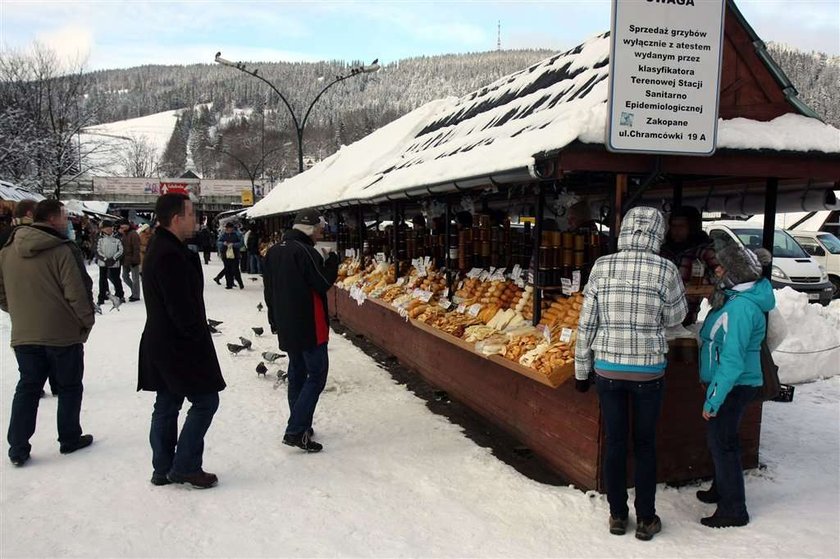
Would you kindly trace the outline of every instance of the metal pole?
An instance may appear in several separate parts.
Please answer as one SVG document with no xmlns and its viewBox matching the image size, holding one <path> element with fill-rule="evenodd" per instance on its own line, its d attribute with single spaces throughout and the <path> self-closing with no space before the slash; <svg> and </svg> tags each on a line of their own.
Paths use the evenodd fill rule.
<svg viewBox="0 0 840 559">
<path fill-rule="evenodd" d="M 773 254 L 778 190 L 778 178 L 767 178 L 764 217 L 763 236 L 762 243 L 763 247 Z M 764 276 L 770 279 L 772 270 L 772 261 L 764 270 Z"/>
<path fill-rule="evenodd" d="M 395 267 L 395 280 L 399 278 L 400 269 L 399 271 L 398 245 L 399 235 L 398 231 L 399 209 L 399 201 L 393 201 L 392 224 L 393 229 L 392 248 L 392 257 Z"/>
<path fill-rule="evenodd" d="M 535 219 L 533 250 L 532 256 L 534 279 L 533 314 L 532 324 L 536 326 L 540 323 L 541 317 L 542 289 L 538 284 L 539 256 L 539 250 L 542 236 L 543 224 L 543 217 L 545 201 L 545 194 L 542 183 L 537 184 L 537 203 Z"/>
</svg>

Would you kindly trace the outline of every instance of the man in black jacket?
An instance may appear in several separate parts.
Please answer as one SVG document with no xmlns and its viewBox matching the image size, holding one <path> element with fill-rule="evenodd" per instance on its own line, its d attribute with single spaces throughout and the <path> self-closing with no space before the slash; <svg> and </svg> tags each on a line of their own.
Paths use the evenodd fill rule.
<svg viewBox="0 0 840 559">
<path fill-rule="evenodd" d="M 217 476 L 202 470 L 204 438 L 219 404 L 219 393 L 225 386 L 207 322 L 203 293 L 203 272 L 198 254 L 187 249 L 184 242 L 195 230 L 195 216 L 192 202 L 181 194 L 167 194 L 159 198 L 155 210 L 159 225 L 149 245 L 143 264 L 143 289 L 147 318 L 140 344 L 138 390 L 155 391 L 157 395 L 152 416 L 150 438 L 153 454 L 152 484 L 187 483 L 199 488 L 213 487 L 218 481 Z M 190 401 L 191 405 L 179 437 L 177 428 L 179 412 L 185 398 Z"/>
<path fill-rule="evenodd" d="M 314 208 L 298 212 L 292 229 L 285 234 L 282 242 L 272 247 L 267 253 L 264 269 L 264 287 L 270 325 L 278 337 L 279 347 L 289 354 L 288 383 L 288 396 L 290 415 L 283 442 L 310 452 L 319 452 L 323 446 L 311 439 L 313 415 L 320 395 L 326 384 L 328 369 L 327 345 L 329 333 L 327 293 L 337 278 L 339 259 L 336 253 L 323 254 L 315 249 L 315 242 L 321 238 L 325 222 Z"/>
</svg>

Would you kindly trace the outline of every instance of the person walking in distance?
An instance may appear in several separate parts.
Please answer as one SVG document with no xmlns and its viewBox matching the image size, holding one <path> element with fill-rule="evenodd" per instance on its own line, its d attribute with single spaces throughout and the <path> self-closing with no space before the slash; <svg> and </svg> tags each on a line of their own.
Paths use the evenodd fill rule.
<svg viewBox="0 0 840 559">
<path fill-rule="evenodd" d="M 217 247 L 222 259 L 224 267 L 224 275 L 226 282 L 226 289 L 232 289 L 235 281 L 239 284 L 240 289 L 244 289 L 244 285 L 239 267 L 240 259 L 240 251 L 243 245 L 242 235 L 234 229 L 233 223 L 229 222 L 225 224 L 224 232 L 218 239 Z"/>
<path fill-rule="evenodd" d="M 140 294 L 141 290 L 140 281 L 140 269 L 141 259 L 139 234 L 133 229 L 128 221 L 124 221 L 120 225 L 121 241 L 123 245 L 123 267 L 122 278 L 131 291 L 129 301 L 135 302 L 140 300 Z"/>
<path fill-rule="evenodd" d="M 123 244 L 114 234 L 113 222 L 105 220 L 102 224 L 96 250 L 97 260 L 99 267 L 99 290 L 97 303 L 101 305 L 105 303 L 108 293 L 108 285 L 109 279 L 114 288 L 116 296 L 124 303 L 124 293 L 120 276 L 121 259 L 123 255 Z"/>
<path fill-rule="evenodd" d="M 264 270 L 264 295 L 268 310 L 268 317 L 272 332 L 277 334 L 280 349 L 286 351 L 289 357 L 288 378 L 288 399 L 290 414 L 283 441 L 286 445 L 298 447 L 308 452 L 319 452 L 323 446 L 313 440 L 312 422 L 318 399 L 326 384 L 329 363 L 327 348 L 329 333 L 327 293 L 337 279 L 339 259 L 335 252 L 324 254 L 315 249 L 315 242 L 321 238 L 325 222 L 315 209 L 305 209 L 296 215 L 292 230 L 288 231 L 281 242 L 268 250 Z"/>
<path fill-rule="evenodd" d="M 44 200 L 36 206 L 33 225 L 15 229 L 5 248 L 0 253 L 0 309 L 10 314 L 12 327 L 11 342 L 18 363 L 20 378 L 15 390 L 8 431 L 9 457 L 14 466 L 22 466 L 29 460 L 31 449 L 29 441 L 35 430 L 38 405 L 44 385 L 50 375 L 54 376 L 58 396 L 57 417 L 59 449 L 62 454 L 72 453 L 91 444 L 94 437 L 81 431 L 80 417 L 83 389 L 84 352 L 83 347 L 94 324 L 94 310 L 91 279 L 86 273 L 81 253 L 75 243 L 66 238 L 67 214 L 61 203 L 55 200 Z"/>
<path fill-rule="evenodd" d="M 593 378 L 598 393 L 605 434 L 604 480 L 610 509 L 609 528 L 611 534 L 624 535 L 628 521 L 627 467 L 628 431 L 632 432 L 633 442 L 635 490 L 636 538 L 647 542 L 661 531 L 662 524 L 655 507 L 656 481 L 656 427 L 661 407 L 668 348 L 664 329 L 681 324 L 687 311 L 684 287 L 676 266 L 658 255 L 665 233 L 664 217 L 656 208 L 637 207 L 630 210 L 622 221 L 618 243 L 619 252 L 596 259 L 584 292 L 584 301 L 579 321 L 575 354 L 576 390 L 586 393 Z"/>
<path fill-rule="evenodd" d="M 210 488 L 218 483 L 217 475 L 203 471 L 204 439 L 219 404 L 219 392 L 226 387 L 211 338 L 203 297 L 203 274 L 199 255 L 186 247 L 184 243 L 193 233 L 196 224 L 193 205 L 188 197 L 180 194 L 165 194 L 158 199 L 155 211 L 159 224 L 146 252 L 143 267 L 143 291 L 147 317 L 139 348 L 138 390 L 156 392 L 156 397 L 151 422 L 150 437 L 153 471 L 151 483 L 158 486 L 173 483 L 186 483 L 198 488 Z M 185 399 L 192 403 L 179 435 L 178 430 L 179 413 Z"/>
</svg>

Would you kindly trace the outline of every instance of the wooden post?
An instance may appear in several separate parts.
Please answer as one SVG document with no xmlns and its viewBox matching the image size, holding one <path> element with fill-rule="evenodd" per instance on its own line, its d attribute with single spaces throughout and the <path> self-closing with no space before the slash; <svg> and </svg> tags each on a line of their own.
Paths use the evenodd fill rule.
<svg viewBox="0 0 840 559">
<path fill-rule="evenodd" d="M 623 208 L 624 198 L 627 192 L 627 174 L 617 174 L 615 178 L 615 188 L 612 203 L 613 221 L 610 230 L 610 249 L 613 253 L 617 251 L 617 245 L 623 214 Z"/>
<path fill-rule="evenodd" d="M 768 178 L 767 181 L 765 203 L 763 233 L 763 247 L 773 254 L 778 189 L 778 178 Z M 771 264 L 765 267 L 764 272 L 764 276 L 770 279 L 772 271 L 772 260 Z"/>
<path fill-rule="evenodd" d="M 357 211 L 357 216 L 358 224 L 357 222 L 358 232 L 358 252 L 360 261 L 363 261 L 363 253 L 364 243 L 366 236 L 366 227 L 364 219 L 364 207 L 361 205 L 359 205 Z"/>
</svg>

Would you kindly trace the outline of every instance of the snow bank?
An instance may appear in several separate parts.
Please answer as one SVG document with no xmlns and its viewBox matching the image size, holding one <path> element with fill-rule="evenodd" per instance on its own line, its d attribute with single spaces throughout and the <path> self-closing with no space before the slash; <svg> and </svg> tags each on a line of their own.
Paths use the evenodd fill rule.
<svg viewBox="0 0 840 559">
<path fill-rule="evenodd" d="M 840 375 L 840 300 L 833 301 L 829 307 L 808 303 L 807 295 L 787 287 L 775 291 L 777 307 L 783 317 L 788 329 L 788 335 L 774 352 L 773 357 L 780 369 L 779 376 L 782 383 L 800 383 Z"/>
</svg>

